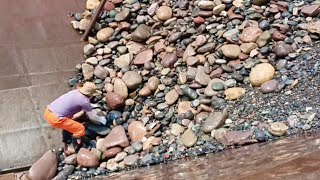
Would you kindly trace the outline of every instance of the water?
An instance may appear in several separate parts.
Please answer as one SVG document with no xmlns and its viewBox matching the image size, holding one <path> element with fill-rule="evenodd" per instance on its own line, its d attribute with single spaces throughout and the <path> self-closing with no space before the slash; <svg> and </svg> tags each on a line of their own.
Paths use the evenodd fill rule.
<svg viewBox="0 0 320 180">
<path fill-rule="evenodd" d="M 283 139 L 278 141 L 266 144 L 256 144 L 226 151 L 224 152 L 212 154 L 194 159 L 188 159 L 176 161 L 149 167 L 145 167 L 110 175 L 107 179 L 130 179 L 139 180 L 162 179 L 218 179 L 227 180 L 231 179 L 252 180 L 286 179 L 295 180 L 313 180 L 320 179 L 320 134 L 312 135 L 314 136 Z"/>
</svg>

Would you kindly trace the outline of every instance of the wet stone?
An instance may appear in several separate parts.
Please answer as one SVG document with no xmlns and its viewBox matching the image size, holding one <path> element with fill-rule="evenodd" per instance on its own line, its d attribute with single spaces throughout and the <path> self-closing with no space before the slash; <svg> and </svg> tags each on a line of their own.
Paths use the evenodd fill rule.
<svg viewBox="0 0 320 180">
<path fill-rule="evenodd" d="M 224 88 L 224 84 L 221 82 L 216 82 L 212 84 L 212 89 L 216 91 L 223 90 Z"/>
<path fill-rule="evenodd" d="M 270 93 L 275 91 L 278 86 L 278 84 L 277 80 L 269 80 L 271 81 L 264 82 L 261 86 L 261 91 L 264 93 Z"/>
</svg>

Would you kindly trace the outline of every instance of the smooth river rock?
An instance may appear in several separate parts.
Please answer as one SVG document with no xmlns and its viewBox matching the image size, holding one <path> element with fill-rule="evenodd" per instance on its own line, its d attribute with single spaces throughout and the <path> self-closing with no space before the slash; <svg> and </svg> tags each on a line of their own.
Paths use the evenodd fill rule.
<svg viewBox="0 0 320 180">
<path fill-rule="evenodd" d="M 56 155 L 55 152 L 51 151 L 48 151 L 38 160 L 32 165 L 28 172 L 27 178 L 34 180 L 50 180 L 56 175 L 57 171 L 58 164 L 58 160 Z"/>
<path fill-rule="evenodd" d="M 133 121 L 133 122 L 129 124 L 128 129 L 128 134 L 132 142 L 141 142 L 144 137 L 147 133 L 146 129 L 141 121 Z"/>
<path fill-rule="evenodd" d="M 190 128 L 186 130 L 183 134 L 181 138 L 183 144 L 187 147 L 192 147 L 197 141 L 197 137 L 195 133 L 193 132 L 191 128 Z"/>
<path fill-rule="evenodd" d="M 221 112 L 216 112 L 209 114 L 209 115 L 206 119 L 202 128 L 202 131 L 206 133 L 210 133 L 213 129 L 217 129 L 221 127 L 225 122 L 229 115 L 227 109 L 225 109 Z"/>
<path fill-rule="evenodd" d="M 77 160 L 78 164 L 82 166 L 83 167 L 97 167 L 99 164 L 99 160 L 90 150 L 83 148 L 81 148 L 78 153 L 77 156 Z"/>
<path fill-rule="evenodd" d="M 259 86 L 263 84 L 263 83 L 272 79 L 275 73 L 275 69 L 271 64 L 267 63 L 261 63 L 252 68 L 249 78 L 250 81 L 253 86 Z"/>
</svg>

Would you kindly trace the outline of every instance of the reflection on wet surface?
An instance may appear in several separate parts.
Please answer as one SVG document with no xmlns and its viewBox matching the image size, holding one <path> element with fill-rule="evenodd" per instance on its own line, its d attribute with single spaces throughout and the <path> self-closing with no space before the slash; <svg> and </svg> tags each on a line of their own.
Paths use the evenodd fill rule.
<svg viewBox="0 0 320 180">
<path fill-rule="evenodd" d="M 289 138 L 266 144 L 256 144 L 209 155 L 190 160 L 180 160 L 164 164 L 136 169 L 134 170 L 110 175 L 108 179 L 162 179 L 226 179 L 259 180 L 280 179 L 309 180 L 320 179 L 320 134 L 310 137 Z"/>
</svg>

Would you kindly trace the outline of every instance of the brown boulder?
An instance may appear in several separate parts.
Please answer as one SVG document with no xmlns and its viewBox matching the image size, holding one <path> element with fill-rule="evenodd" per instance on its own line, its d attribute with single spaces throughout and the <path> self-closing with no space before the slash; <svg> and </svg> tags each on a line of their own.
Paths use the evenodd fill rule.
<svg viewBox="0 0 320 180">
<path fill-rule="evenodd" d="M 104 150 L 104 154 L 105 158 L 109 158 L 107 159 L 115 157 L 116 155 L 122 151 L 122 148 L 118 147 L 113 147 L 109 149 L 105 151 Z"/>
<path fill-rule="evenodd" d="M 289 53 L 293 52 L 293 47 L 292 49 L 291 45 L 285 43 L 281 41 L 282 42 L 277 43 L 273 48 L 273 52 L 279 57 L 284 57 L 288 55 Z"/>
<path fill-rule="evenodd" d="M 264 83 L 272 79 L 275 73 L 275 69 L 274 68 L 271 64 L 267 63 L 261 63 L 252 68 L 251 73 L 250 71 L 249 79 L 252 85 L 255 86 L 260 86 Z"/>
<path fill-rule="evenodd" d="M 282 34 L 278 31 L 275 31 L 272 35 L 272 39 L 276 41 L 284 41 L 287 37 L 287 36 Z"/>
<path fill-rule="evenodd" d="M 247 43 L 251 42 L 255 42 L 262 33 L 262 30 L 260 28 L 256 27 L 248 27 L 243 30 L 243 31 L 239 36 L 240 40 L 243 42 Z"/>
<path fill-rule="evenodd" d="M 317 16 L 320 12 L 320 6 L 319 4 L 315 4 L 317 5 L 306 6 L 302 8 L 301 13 L 305 15 L 306 16 L 313 17 Z"/>
<path fill-rule="evenodd" d="M 138 54 L 137 55 L 135 59 L 133 60 L 133 64 L 138 65 L 142 65 L 147 62 L 149 62 L 153 60 L 153 50 L 149 49 L 150 50 L 143 51 Z"/>
<path fill-rule="evenodd" d="M 209 115 L 206 119 L 203 125 L 202 130 L 203 132 L 208 133 L 209 133 L 214 129 L 220 128 L 224 124 L 226 120 L 229 116 L 227 109 L 226 107 L 223 111 L 224 112 L 216 112 L 209 114 Z"/>
<path fill-rule="evenodd" d="M 161 64 L 166 68 L 173 68 L 175 63 L 179 60 L 178 59 L 175 53 L 170 53 L 172 54 L 166 54 L 162 56 L 162 59 Z"/>
<path fill-rule="evenodd" d="M 108 12 L 114 9 L 115 9 L 115 5 L 111 2 L 109 2 L 107 1 L 104 6 L 103 9 Z"/>
<path fill-rule="evenodd" d="M 230 145 L 242 145 L 250 142 L 251 143 L 255 141 L 250 139 L 252 138 L 253 132 L 251 131 L 242 132 L 238 131 L 229 131 L 225 134 L 224 134 L 220 141 L 223 144 L 227 146 Z"/>
<path fill-rule="evenodd" d="M 48 151 L 37 161 L 33 164 L 29 170 L 28 175 L 27 175 L 29 179 L 36 180 L 50 180 L 55 176 L 57 172 L 58 162 L 56 154 L 52 151 L 50 151 L 52 150 Z"/>
<path fill-rule="evenodd" d="M 99 160 L 97 156 L 93 154 L 90 150 L 83 148 L 81 148 L 77 155 L 77 160 L 78 164 L 82 166 L 83 167 L 97 167 L 99 164 Z"/>
<path fill-rule="evenodd" d="M 132 142 L 142 141 L 143 137 L 147 134 L 146 129 L 143 124 L 142 122 L 138 121 L 133 121 L 133 122 L 129 124 L 128 129 L 128 134 Z"/>
<path fill-rule="evenodd" d="M 129 142 L 124 129 L 123 126 L 115 126 L 111 131 L 104 139 L 104 147 L 107 148 L 113 147 L 117 146 L 126 147 L 129 145 Z"/>
<path fill-rule="evenodd" d="M 116 93 L 112 92 L 107 92 L 106 97 L 105 95 L 106 99 L 106 102 L 111 109 L 116 109 L 120 107 L 123 107 L 125 105 L 125 101 L 123 97 Z"/>
</svg>

